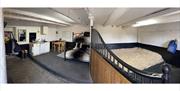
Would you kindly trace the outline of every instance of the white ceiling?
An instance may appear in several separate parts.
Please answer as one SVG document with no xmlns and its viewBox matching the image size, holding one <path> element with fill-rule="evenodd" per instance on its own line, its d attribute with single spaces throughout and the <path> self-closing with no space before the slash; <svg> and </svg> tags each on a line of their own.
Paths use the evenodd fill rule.
<svg viewBox="0 0 180 91">
<path fill-rule="evenodd" d="M 90 9 L 90 10 L 95 18 L 95 22 L 96 24 L 111 25 L 120 25 L 124 23 L 126 23 L 138 18 L 145 16 L 152 13 L 163 9 L 164 8 L 117 8 L 111 9 L 113 8 L 106 8 L 100 9 L 92 8 L 94 9 Z"/>
<path fill-rule="evenodd" d="M 89 24 L 88 14 L 85 9 L 86 8 L 52 8 L 52 10 L 54 10 L 62 14 L 67 16 L 72 19 L 77 23 L 84 24 L 86 25 Z"/>
<path fill-rule="evenodd" d="M 58 12 L 57 12 L 54 10 L 50 8 L 16 8 L 14 9 L 25 11 L 31 12 L 39 14 L 44 15 L 51 17 L 53 17 L 57 19 L 62 20 L 69 23 L 73 23 L 75 21 L 70 18 Z"/>
<path fill-rule="evenodd" d="M 59 23 L 62 25 L 81 24 L 86 25 L 90 24 L 89 23 L 88 15 L 91 14 L 93 17 L 94 15 L 94 22 L 95 24 L 104 25 L 118 25 L 116 26 L 122 25 L 147 16 L 151 15 L 152 13 L 156 13 L 159 11 L 164 10 L 164 8 L 13 8 L 13 10 L 16 10 L 25 11 L 24 15 L 26 14 L 32 14 L 30 18 L 32 18 L 32 15 L 36 15 L 37 16 L 33 16 L 37 19 L 41 18 L 39 17 L 46 19 L 44 20 L 43 21 L 48 21 L 45 23 L 48 23 L 53 22 L 54 24 Z M 10 17 L 12 16 L 7 16 L 9 17 L 5 17 L 5 19 Z M 31 12 L 32 13 L 27 13 L 27 12 Z M 25 17 L 24 16 L 20 16 L 22 17 Z M 7 10 L 5 9 L 4 9 L 5 11 Z M 17 15 L 16 18 L 17 20 Z M 30 20 L 29 18 L 28 21 Z M 29 15 L 25 15 L 27 16 Z M 26 18 L 22 18 L 24 19 Z M 42 21 L 42 19 L 40 20 Z"/>
<path fill-rule="evenodd" d="M 94 16 L 94 23 L 97 24 L 103 24 L 108 20 L 114 9 L 115 8 L 89 8 L 89 12 L 93 15 L 91 16 Z"/>
<path fill-rule="evenodd" d="M 122 14 L 122 16 L 118 19 L 119 20 L 114 23 L 117 25 L 118 25 L 126 23 L 138 18 L 140 18 L 144 16 L 148 15 L 154 12 L 156 12 L 163 9 L 164 8 L 131 8 L 129 9 Z"/>
</svg>

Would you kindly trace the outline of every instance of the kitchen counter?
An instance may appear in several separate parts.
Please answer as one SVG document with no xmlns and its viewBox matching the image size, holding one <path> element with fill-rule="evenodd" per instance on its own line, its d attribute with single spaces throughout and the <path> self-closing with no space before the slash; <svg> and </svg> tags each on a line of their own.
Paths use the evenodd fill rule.
<svg viewBox="0 0 180 91">
<path fill-rule="evenodd" d="M 50 52 L 50 42 L 32 42 L 34 43 L 30 43 L 30 54 L 33 56 L 35 56 L 39 55 Z"/>
</svg>

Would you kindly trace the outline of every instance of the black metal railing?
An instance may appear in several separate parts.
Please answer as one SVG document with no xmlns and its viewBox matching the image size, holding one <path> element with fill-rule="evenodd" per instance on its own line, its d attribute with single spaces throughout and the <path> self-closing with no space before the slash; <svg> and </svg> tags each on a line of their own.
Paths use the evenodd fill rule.
<svg viewBox="0 0 180 91">
<path fill-rule="evenodd" d="M 162 70 L 162 74 L 158 74 L 154 75 L 151 73 L 145 72 L 141 70 L 139 70 L 135 68 L 130 65 L 129 65 L 123 61 L 112 52 L 106 45 L 104 41 L 99 33 L 99 32 L 94 29 L 92 29 L 91 34 L 91 48 L 95 50 L 97 52 L 111 65 L 119 72 L 131 82 L 134 83 L 164 83 L 169 82 L 169 67 L 166 65 L 164 65 Z"/>
</svg>

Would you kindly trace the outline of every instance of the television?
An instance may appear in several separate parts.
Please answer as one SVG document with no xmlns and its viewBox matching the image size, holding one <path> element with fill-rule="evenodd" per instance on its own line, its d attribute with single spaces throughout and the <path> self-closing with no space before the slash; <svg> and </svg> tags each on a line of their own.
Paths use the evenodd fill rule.
<svg viewBox="0 0 180 91">
<path fill-rule="evenodd" d="M 84 36 L 86 37 L 90 37 L 90 32 L 84 32 Z"/>
<path fill-rule="evenodd" d="M 36 40 L 36 33 L 29 33 L 29 41 L 32 42 Z"/>
</svg>

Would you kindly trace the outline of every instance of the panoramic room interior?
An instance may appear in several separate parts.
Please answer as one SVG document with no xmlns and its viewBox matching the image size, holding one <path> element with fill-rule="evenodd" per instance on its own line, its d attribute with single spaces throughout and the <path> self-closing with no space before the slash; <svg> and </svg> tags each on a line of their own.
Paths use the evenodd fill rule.
<svg viewBox="0 0 180 91">
<path fill-rule="evenodd" d="M 180 83 L 180 8 L 3 8 L 4 38 L 4 46 L 6 65 L 2 65 L 7 69 L 3 69 L 2 73 L 6 74 L 8 83 Z"/>
</svg>

